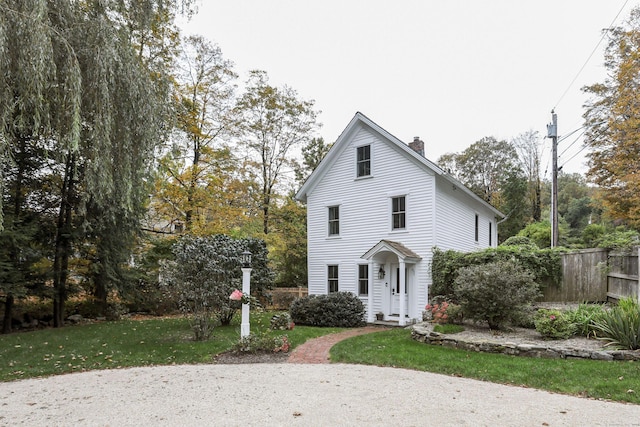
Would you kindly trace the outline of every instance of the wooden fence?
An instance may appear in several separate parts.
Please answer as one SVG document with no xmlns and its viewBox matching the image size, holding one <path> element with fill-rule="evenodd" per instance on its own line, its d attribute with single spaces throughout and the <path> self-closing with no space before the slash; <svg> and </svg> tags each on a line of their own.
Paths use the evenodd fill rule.
<svg viewBox="0 0 640 427">
<path fill-rule="evenodd" d="M 562 266 L 563 278 L 560 286 L 554 285 L 547 286 L 544 290 L 543 301 L 554 302 L 597 302 L 612 299 L 617 300 L 624 297 L 631 297 L 638 298 L 640 286 L 638 271 L 638 259 L 640 251 L 640 247 L 627 254 L 612 252 L 605 249 L 589 249 L 572 252 L 562 255 Z"/>
<path fill-rule="evenodd" d="M 296 287 L 280 288 L 278 287 L 271 290 L 272 299 L 272 303 L 266 306 L 270 309 L 283 310 L 288 310 L 292 302 L 297 298 L 305 296 L 308 294 L 308 289 L 305 287 Z"/>
</svg>

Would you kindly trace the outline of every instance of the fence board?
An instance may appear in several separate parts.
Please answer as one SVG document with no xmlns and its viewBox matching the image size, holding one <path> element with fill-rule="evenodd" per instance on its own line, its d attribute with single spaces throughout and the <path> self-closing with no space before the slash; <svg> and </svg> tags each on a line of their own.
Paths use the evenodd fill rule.
<svg viewBox="0 0 640 427">
<path fill-rule="evenodd" d="M 606 274 L 607 250 L 603 249 L 587 249 L 564 254 L 561 256 L 562 262 L 562 282 L 559 286 L 552 284 L 544 288 L 542 301 L 549 302 L 567 302 L 606 301 L 607 297 L 607 282 Z"/>
<path fill-rule="evenodd" d="M 639 255 L 640 247 L 631 253 L 621 253 L 611 252 L 609 255 L 609 271 L 607 279 L 607 296 L 614 299 L 619 299 L 625 297 L 639 298 Z"/>
</svg>

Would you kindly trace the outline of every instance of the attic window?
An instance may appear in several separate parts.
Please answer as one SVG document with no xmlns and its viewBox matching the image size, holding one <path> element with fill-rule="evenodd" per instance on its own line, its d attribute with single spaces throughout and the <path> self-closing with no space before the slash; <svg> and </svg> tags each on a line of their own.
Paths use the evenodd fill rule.
<svg viewBox="0 0 640 427">
<path fill-rule="evenodd" d="M 401 196 L 397 197 L 392 197 L 392 229 L 395 230 L 401 229 L 405 229 L 406 225 L 406 201 L 405 196 Z"/>
<path fill-rule="evenodd" d="M 371 173 L 371 160 L 370 145 L 365 145 L 367 146 L 362 146 L 357 148 L 357 177 L 369 176 Z"/>
</svg>

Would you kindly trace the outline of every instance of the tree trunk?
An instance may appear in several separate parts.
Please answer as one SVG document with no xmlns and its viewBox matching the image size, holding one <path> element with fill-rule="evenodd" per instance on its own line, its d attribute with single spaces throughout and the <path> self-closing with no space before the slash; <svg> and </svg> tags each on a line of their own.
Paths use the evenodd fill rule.
<svg viewBox="0 0 640 427">
<path fill-rule="evenodd" d="M 67 297 L 66 283 L 68 276 L 68 265 L 71 252 L 71 232 L 72 210 L 72 202 L 74 185 L 75 155 L 69 154 L 68 156 L 61 194 L 61 202 L 57 224 L 53 273 L 54 290 L 53 307 L 54 327 L 61 327 L 64 323 L 64 307 Z"/>
<path fill-rule="evenodd" d="M 94 276 L 94 281 L 95 285 L 94 292 L 94 296 L 99 307 L 101 316 L 106 316 L 107 312 L 108 295 L 106 273 L 103 268 L 100 268 Z"/>
<path fill-rule="evenodd" d="M 533 209 L 533 215 L 532 215 L 535 222 L 539 222 L 541 218 L 541 185 L 539 179 L 536 184 L 535 193 L 535 197 Z"/>
<path fill-rule="evenodd" d="M 3 320 L 3 326 L 2 333 L 7 334 L 12 332 L 12 311 L 14 303 L 14 298 L 12 294 L 8 293 L 5 300 L 5 308 Z"/>
</svg>

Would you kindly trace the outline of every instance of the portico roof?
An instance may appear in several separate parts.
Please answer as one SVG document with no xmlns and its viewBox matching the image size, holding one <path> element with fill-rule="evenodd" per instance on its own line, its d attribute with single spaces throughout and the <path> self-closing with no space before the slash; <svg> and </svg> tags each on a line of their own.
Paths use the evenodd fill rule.
<svg viewBox="0 0 640 427">
<path fill-rule="evenodd" d="M 361 258 L 369 260 L 378 253 L 386 251 L 394 253 L 400 260 L 407 262 L 411 262 L 415 263 L 421 259 L 419 255 L 401 243 L 383 239 L 366 252 Z"/>
</svg>

